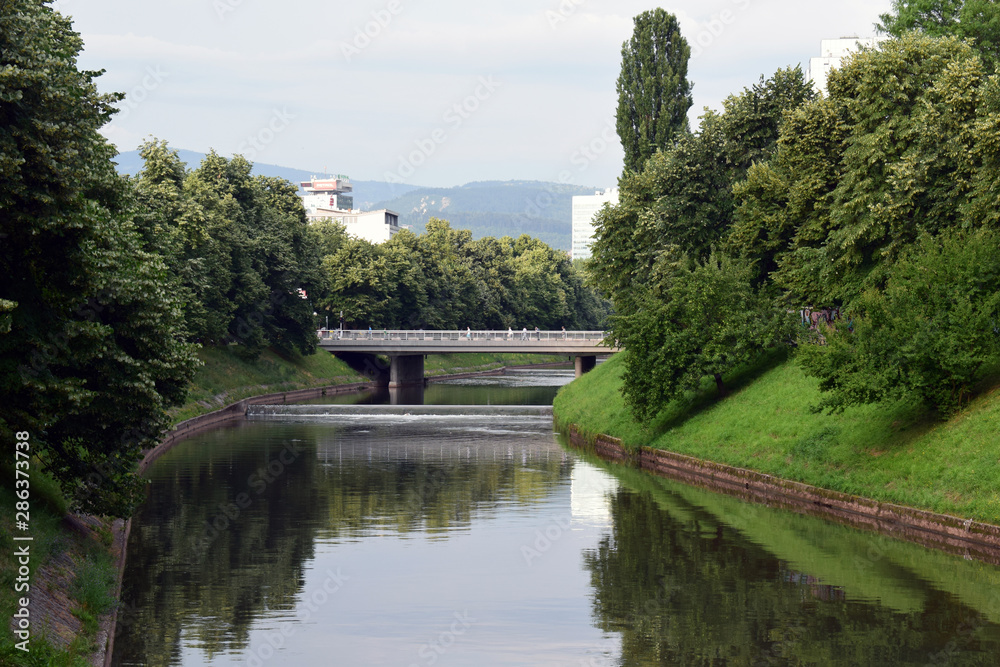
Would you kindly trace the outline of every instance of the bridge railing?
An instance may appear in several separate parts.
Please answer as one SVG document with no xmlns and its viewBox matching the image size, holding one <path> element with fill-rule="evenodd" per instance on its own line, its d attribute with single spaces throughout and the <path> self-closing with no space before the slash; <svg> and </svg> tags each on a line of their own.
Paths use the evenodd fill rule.
<svg viewBox="0 0 1000 667">
<path fill-rule="evenodd" d="M 600 342 L 606 338 L 606 333 L 602 331 L 563 331 L 465 330 L 449 331 L 433 330 L 389 330 L 385 329 L 357 330 L 321 329 L 316 332 L 320 340 L 331 342 L 340 340 L 353 341 L 371 340 L 376 341 L 459 341 L 463 340 L 476 341 L 505 341 L 518 342 L 522 341 L 587 342 Z"/>
</svg>

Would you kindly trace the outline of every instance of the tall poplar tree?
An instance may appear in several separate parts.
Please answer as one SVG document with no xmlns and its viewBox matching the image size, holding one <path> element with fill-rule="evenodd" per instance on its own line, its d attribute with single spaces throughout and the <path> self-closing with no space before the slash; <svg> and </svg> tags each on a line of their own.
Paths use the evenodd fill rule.
<svg viewBox="0 0 1000 667">
<path fill-rule="evenodd" d="M 676 17 L 662 9 L 658 8 L 641 14 L 634 19 L 635 25 L 632 38 L 623 44 L 621 73 L 617 82 L 619 101 L 617 112 L 617 129 L 625 154 L 625 169 L 631 171 L 641 171 L 646 160 L 658 150 L 669 147 L 678 133 L 687 127 L 686 115 L 692 103 L 691 86 L 687 79 L 687 71 L 690 47 L 682 35 Z"/>
</svg>

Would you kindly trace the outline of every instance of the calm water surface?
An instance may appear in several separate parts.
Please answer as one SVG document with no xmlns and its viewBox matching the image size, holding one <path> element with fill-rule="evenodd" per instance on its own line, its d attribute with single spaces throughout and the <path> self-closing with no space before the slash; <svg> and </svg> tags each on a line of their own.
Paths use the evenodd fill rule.
<svg viewBox="0 0 1000 667">
<path fill-rule="evenodd" d="M 456 417 L 333 417 L 296 422 L 287 418 L 248 422 L 195 437 L 165 455 L 150 469 L 150 496 L 133 522 L 115 665 L 429 665 L 967 665 L 1000 663 L 1000 573 L 996 568 L 813 519 L 753 505 L 585 458 L 560 446 L 549 418 L 466 416 Z M 432 386 L 425 403 L 550 403 L 556 386 L 571 379 L 573 373 L 547 371 Z"/>
</svg>

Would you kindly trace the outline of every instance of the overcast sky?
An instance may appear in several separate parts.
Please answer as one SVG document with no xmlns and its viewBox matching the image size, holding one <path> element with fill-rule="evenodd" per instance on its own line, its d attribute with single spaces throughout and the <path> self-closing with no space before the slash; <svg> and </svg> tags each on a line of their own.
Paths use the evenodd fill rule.
<svg viewBox="0 0 1000 667">
<path fill-rule="evenodd" d="M 348 175 L 357 180 L 398 180 L 421 185 L 446 187 L 478 180 L 545 180 L 604 187 L 614 185 L 623 161 L 613 124 L 622 44 L 631 36 L 634 16 L 658 5 L 631 0 L 505 0 L 486 3 L 467 0 L 288 0 L 280 3 L 261 0 L 58 0 L 53 6 L 72 17 L 85 42 L 80 68 L 107 70 L 99 80 L 100 90 L 126 93 L 121 112 L 104 131 L 121 151 L 134 150 L 146 136 L 166 140 L 175 148 L 245 155 L 256 162 Z M 660 6 L 677 15 L 694 52 L 688 76 L 694 85 L 693 127 L 704 106 L 719 110 L 723 99 L 782 67 L 802 63 L 819 54 L 820 39 L 871 35 L 879 14 L 888 11 L 892 0 L 678 0 Z"/>
</svg>

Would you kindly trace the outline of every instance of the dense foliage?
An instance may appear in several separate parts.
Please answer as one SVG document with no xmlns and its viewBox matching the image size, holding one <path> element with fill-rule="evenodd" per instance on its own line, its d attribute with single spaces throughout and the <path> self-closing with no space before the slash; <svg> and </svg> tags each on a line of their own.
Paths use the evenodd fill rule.
<svg viewBox="0 0 1000 667">
<path fill-rule="evenodd" d="M 597 328 L 605 317 L 606 306 L 584 282 L 565 254 L 530 236 L 474 239 L 469 231 L 452 229 L 448 222 L 432 217 L 422 235 L 403 230 L 389 241 L 378 245 L 349 235 L 342 224 L 329 222 L 308 223 L 294 186 L 284 180 L 250 175 L 250 163 L 238 156 L 229 161 L 211 152 L 197 169 L 189 171 L 164 142 L 150 141 L 141 150 L 146 163 L 135 184 L 143 205 L 139 216 L 149 245 L 158 249 L 171 269 L 172 288 L 183 297 L 189 339 L 205 344 L 236 344 L 251 358 L 268 346 L 306 354 L 315 349 L 315 326 L 339 327 L 342 311 L 346 328 L 475 329 L 518 327 L 561 328 Z"/>
<path fill-rule="evenodd" d="M 985 62 L 994 70 L 1000 56 L 1000 7 L 995 0 L 893 0 L 893 11 L 880 16 L 880 22 L 876 27 L 880 32 L 899 38 L 912 31 L 918 31 L 934 37 L 954 36 L 972 41 L 973 45 Z"/>
<path fill-rule="evenodd" d="M 725 101 L 723 113 L 705 113 L 698 134 L 682 133 L 672 147 L 651 156 L 641 172 L 626 171 L 620 181 L 620 203 L 599 212 L 591 270 L 595 284 L 612 298 L 617 314 L 612 325 L 614 336 L 627 348 L 639 353 L 628 355 L 624 389 L 631 409 L 641 420 L 653 417 L 666 402 L 697 386 L 703 375 L 714 375 L 721 388 L 721 375 L 790 336 L 786 310 L 771 287 L 757 285 L 755 263 L 722 249 L 732 227 L 736 204 L 732 187 L 744 177 L 748 168 L 774 150 L 783 111 L 795 107 L 814 96 L 798 68 L 784 70 Z"/>
<path fill-rule="evenodd" d="M 995 266 L 1000 195 L 1000 83 L 982 57 L 982 45 L 912 32 L 851 57 L 829 76 L 828 94 L 815 100 L 796 71 L 789 69 L 727 101 L 722 114 L 706 113 L 698 134 L 681 136 L 673 147 L 651 156 L 640 173 L 624 172 L 620 203 L 601 212 L 592 268 L 596 284 L 611 297 L 620 315 L 614 321 L 614 333 L 632 352 L 624 378 L 626 399 L 637 417 L 648 419 L 706 375 L 720 375 L 776 344 L 795 341 L 787 326 L 801 308 L 840 311 L 841 320 L 803 330 L 800 359 L 828 392 L 821 406 L 834 409 L 915 394 L 946 416 L 961 408 L 1000 358 L 1000 279 Z M 737 330 L 727 326 L 732 308 L 761 325 Z M 896 26 L 914 11 L 918 3 L 900 3 Z M 977 20 L 963 14 L 963 30 L 971 30 Z M 987 29 L 989 11 L 983 10 L 980 28 Z M 953 11 L 972 11 L 971 1 Z"/>
<path fill-rule="evenodd" d="M 635 17 L 633 36 L 622 46 L 622 67 L 617 83 L 618 103 L 616 128 L 624 150 L 626 170 L 638 171 L 651 155 L 672 145 L 677 134 L 687 128 L 687 113 L 692 103 L 691 86 L 687 79 L 687 67 L 691 49 L 681 34 L 677 18 L 658 7 Z"/>
<path fill-rule="evenodd" d="M 913 34 L 883 44 L 879 50 L 860 54 L 830 76 L 828 98 L 794 112 L 785 127 L 776 157 L 751 173 L 740 191 L 743 198 L 733 244 L 774 269 L 768 277 L 795 305 L 841 306 L 853 325 L 827 337 L 828 345 L 805 351 L 805 364 L 832 393 L 823 404 L 835 408 L 863 401 L 884 400 L 913 390 L 946 416 L 963 405 L 997 351 L 997 303 L 990 296 L 1000 290 L 1000 279 L 985 260 L 997 251 L 996 236 L 973 230 L 996 226 L 996 170 L 998 138 L 997 80 L 988 78 L 975 50 L 954 38 L 937 38 Z M 920 288 L 930 275 L 936 276 L 932 285 Z M 963 229 L 964 240 L 952 240 Z"/>
<path fill-rule="evenodd" d="M 138 453 L 157 441 L 166 423 L 165 408 L 181 401 L 195 365 L 192 346 L 184 341 L 181 303 L 166 280 L 167 270 L 161 257 L 144 246 L 140 228 L 132 221 L 132 191 L 113 169 L 114 150 L 97 131 L 109 119 L 118 96 L 98 94 L 94 81 L 100 72 L 78 71 L 75 60 L 83 44 L 66 19 L 39 1 L 15 0 L 0 5 L 0 305 L 5 313 L 0 328 L 0 432 L 5 442 L 26 441 L 77 509 L 102 514 L 129 515 L 140 486 L 133 473 Z"/>
<path fill-rule="evenodd" d="M 586 286 L 566 255 L 529 236 L 473 239 L 469 231 L 452 229 L 446 221 L 431 219 L 424 234 L 417 235 L 405 230 L 381 245 L 348 236 L 343 226 L 333 223 L 317 223 L 316 227 L 322 237 L 324 283 L 315 301 L 323 323 L 328 316 L 332 327 L 337 327 L 343 310 L 346 328 L 459 329 L 505 329 L 509 327 L 549 329 L 597 329 L 603 324 L 608 306 Z"/>
<path fill-rule="evenodd" d="M 316 340 L 312 306 L 298 294 L 299 289 L 311 291 L 320 284 L 318 237 L 308 226 L 296 186 L 276 178 L 250 175 L 251 164 L 239 156 L 229 160 L 211 152 L 198 168 L 190 173 L 164 142 L 149 141 L 141 149 L 146 165 L 135 181 L 140 207 L 136 218 L 145 232 L 148 247 L 162 255 L 170 270 L 174 290 L 182 296 L 188 338 L 204 345 L 235 343 L 251 358 L 270 346 L 286 352 L 308 354 L 315 350 Z"/>
</svg>

